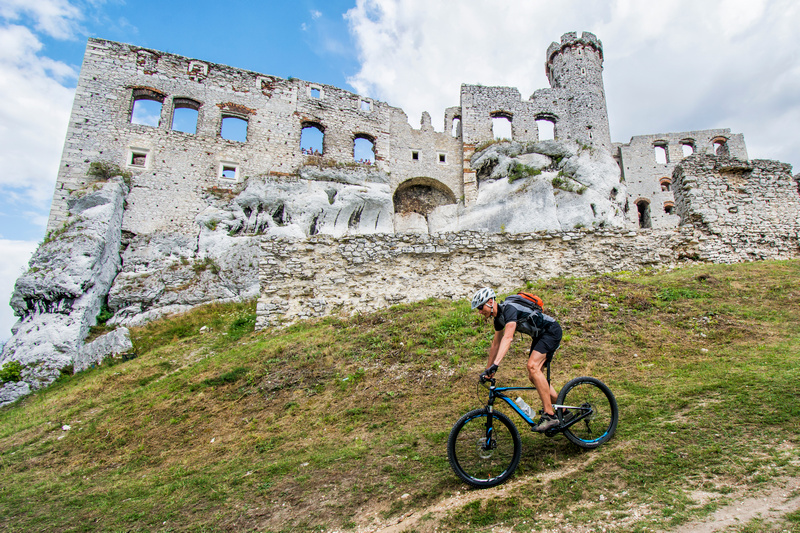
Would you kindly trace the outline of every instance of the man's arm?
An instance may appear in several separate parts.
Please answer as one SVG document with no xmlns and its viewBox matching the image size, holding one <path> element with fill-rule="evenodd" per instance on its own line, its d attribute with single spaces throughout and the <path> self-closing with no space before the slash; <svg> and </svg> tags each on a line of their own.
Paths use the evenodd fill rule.
<svg viewBox="0 0 800 533">
<path fill-rule="evenodd" d="M 487 369 L 493 365 L 493 364 L 498 366 L 507 353 L 509 349 L 515 333 L 517 324 L 516 322 L 508 322 L 503 331 L 496 331 L 489 353 L 489 359 L 487 365 Z"/>
</svg>

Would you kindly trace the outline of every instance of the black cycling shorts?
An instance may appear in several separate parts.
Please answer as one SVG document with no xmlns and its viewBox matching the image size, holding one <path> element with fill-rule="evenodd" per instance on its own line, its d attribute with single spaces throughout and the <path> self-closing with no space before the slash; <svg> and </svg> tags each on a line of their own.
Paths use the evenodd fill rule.
<svg viewBox="0 0 800 533">
<path fill-rule="evenodd" d="M 550 325 L 547 331 L 533 340 L 531 347 L 531 352 L 536 351 L 547 354 L 546 363 L 549 363 L 552 359 L 556 350 L 559 346 L 562 338 L 562 329 L 556 322 Z"/>
</svg>

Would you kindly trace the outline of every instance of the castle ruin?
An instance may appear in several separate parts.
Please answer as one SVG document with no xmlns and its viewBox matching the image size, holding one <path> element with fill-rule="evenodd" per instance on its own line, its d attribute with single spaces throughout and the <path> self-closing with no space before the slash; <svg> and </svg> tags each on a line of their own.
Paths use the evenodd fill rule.
<svg viewBox="0 0 800 533">
<path fill-rule="evenodd" d="M 463 298 L 482 285 L 510 291 L 528 280 L 557 275 L 577 275 L 695 261 L 727 262 L 800 256 L 800 195 L 789 165 L 770 161 L 749 161 L 743 136 L 723 129 L 636 136 L 627 143 L 612 142 L 603 83 L 603 47 L 594 34 L 566 33 L 546 51 L 545 67 L 550 87 L 537 90 L 525 101 L 516 88 L 461 85 L 459 105 L 445 109 L 445 132 L 435 131 L 426 112 L 415 129 L 402 109 L 328 85 L 262 74 L 125 44 L 90 38 L 76 91 L 45 240 L 17 285 L 11 304 L 20 319 L 1 359 L 27 362 L 27 381 L 34 389 L 51 381 L 65 365 L 80 371 L 102 357 L 87 353 L 82 342 L 101 308 L 114 315 L 110 323 L 135 324 L 210 301 L 259 298 L 257 328 L 334 313 L 373 309 L 434 296 Z M 510 124 L 510 139 L 496 140 L 495 123 Z M 43 341 L 37 332 L 63 328 Z M 484 259 L 503 256 L 502 265 Z M 49 357 L 55 364 L 33 364 Z"/>
</svg>

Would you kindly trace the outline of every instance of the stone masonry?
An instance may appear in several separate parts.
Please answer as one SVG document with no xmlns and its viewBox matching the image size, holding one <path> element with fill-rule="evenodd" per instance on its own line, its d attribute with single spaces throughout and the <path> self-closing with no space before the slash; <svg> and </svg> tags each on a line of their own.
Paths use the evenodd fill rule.
<svg viewBox="0 0 800 533">
<path fill-rule="evenodd" d="M 526 281 L 563 275 L 580 276 L 650 267 L 662 267 L 697 261 L 725 263 L 770 259 L 800 258 L 800 183 L 787 164 L 765 160 L 743 161 L 733 157 L 693 154 L 674 167 L 676 212 L 682 224 L 677 228 L 628 230 L 584 229 L 570 232 L 506 233 L 463 232 L 432 235 L 357 236 L 336 240 L 321 235 L 301 242 L 262 238 L 262 257 L 259 274 L 262 281 L 262 294 L 258 304 L 258 327 L 291 322 L 299 318 L 368 311 L 403 302 L 412 302 L 432 297 L 462 299 L 485 285 L 506 292 L 524 287 Z"/>
<path fill-rule="evenodd" d="M 551 88 L 539 89 L 525 101 L 516 88 L 462 85 L 459 105 L 445 110 L 445 132 L 434 131 L 429 114 L 423 113 L 419 129 L 409 126 L 407 114 L 394 106 L 331 86 L 261 74 L 125 44 L 90 38 L 77 88 L 47 230 L 56 231 L 66 220 L 66 203 L 70 192 L 86 185 L 86 170 L 92 161 L 109 161 L 134 175 L 122 231 L 137 235 L 161 232 L 195 233 L 195 217 L 207 206 L 202 197 L 207 190 L 230 189 L 251 176 L 293 176 L 307 164 L 354 165 L 354 145 L 358 140 L 371 143 L 375 168 L 390 175 L 389 190 L 398 216 L 398 229 L 405 230 L 401 222 L 407 199 L 428 191 L 438 205 L 475 203 L 479 184 L 470 162 L 477 147 L 493 140 L 492 120 L 499 117 L 510 120 L 514 142 L 540 141 L 539 124 L 551 123 L 556 140 L 610 151 L 620 163 L 623 178 L 629 185 L 630 225 L 648 227 L 637 215 L 636 205 L 650 206 L 651 227 L 676 227 L 678 218 L 659 214 L 675 200 L 661 189 L 661 180 L 683 156 L 677 143 L 689 138 L 698 152 L 706 152 L 719 137 L 727 142 L 732 156 L 747 159 L 743 138 L 724 129 L 633 138 L 629 144 L 611 143 L 603 80 L 603 44 L 592 34 L 571 32 L 549 46 L 544 64 Z M 146 125 L 133 120 L 135 108 L 143 102 L 158 104 L 157 125 Z M 303 133 L 312 130 L 323 134 L 319 158 L 300 149 Z M 195 110 L 197 126 L 192 134 L 176 130 L 178 112 Z M 235 140 L 222 136 L 226 119 L 245 124 L 246 138 Z M 653 148 L 669 144 L 668 165 L 654 167 Z"/>
</svg>

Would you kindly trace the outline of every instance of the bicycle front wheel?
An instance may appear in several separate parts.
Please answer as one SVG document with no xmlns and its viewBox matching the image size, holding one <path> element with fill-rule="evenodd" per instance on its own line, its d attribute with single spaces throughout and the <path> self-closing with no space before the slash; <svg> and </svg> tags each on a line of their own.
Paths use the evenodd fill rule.
<svg viewBox="0 0 800 533">
<path fill-rule="evenodd" d="M 570 441 L 583 448 L 596 448 L 610 439 L 616 430 L 619 415 L 617 403 L 613 394 L 609 388 L 598 379 L 590 377 L 579 377 L 570 381 L 563 387 L 558 396 L 557 403 L 567 407 L 563 422 L 567 423 L 577 417 L 583 417 L 563 432 Z"/>
<path fill-rule="evenodd" d="M 487 428 L 488 411 L 484 408 L 471 411 L 460 418 L 451 430 L 448 440 L 448 456 L 450 464 L 457 476 L 470 485 L 482 488 L 496 486 L 507 480 L 514 472 L 518 465 L 521 454 L 521 444 L 519 432 L 511 420 L 505 415 L 496 411 L 492 413 L 492 426 Z"/>
</svg>

